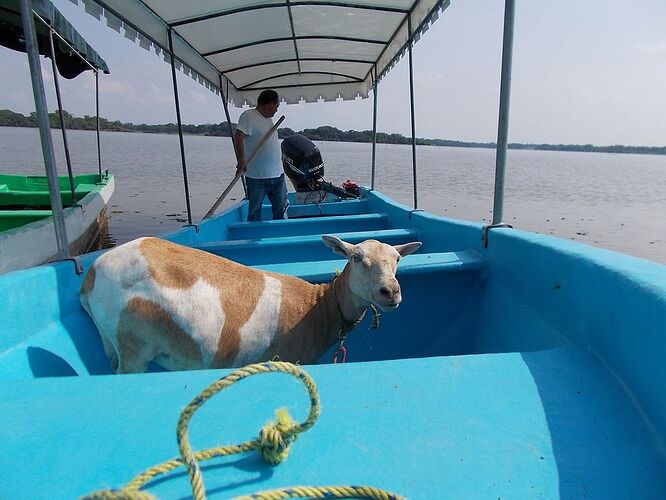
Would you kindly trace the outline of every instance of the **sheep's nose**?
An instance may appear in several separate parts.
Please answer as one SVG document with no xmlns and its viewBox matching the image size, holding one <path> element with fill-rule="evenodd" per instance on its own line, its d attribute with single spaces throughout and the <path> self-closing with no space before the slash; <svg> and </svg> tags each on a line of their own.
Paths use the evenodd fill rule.
<svg viewBox="0 0 666 500">
<path fill-rule="evenodd" d="M 400 287 L 398 286 L 390 287 L 384 286 L 380 288 L 380 293 L 384 296 L 390 299 L 391 299 L 400 294 Z"/>
</svg>

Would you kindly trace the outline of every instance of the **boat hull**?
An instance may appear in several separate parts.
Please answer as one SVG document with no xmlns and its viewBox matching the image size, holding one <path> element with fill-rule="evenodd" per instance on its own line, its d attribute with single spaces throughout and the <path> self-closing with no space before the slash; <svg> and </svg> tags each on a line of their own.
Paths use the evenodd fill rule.
<svg viewBox="0 0 666 500">
<path fill-rule="evenodd" d="M 0 232 L 0 274 L 19 269 L 23 269 L 39 265 L 54 258 L 58 254 L 53 221 L 50 210 L 0 210 L 0 216 L 5 215 L 9 218 L 16 219 L 33 220 Z M 99 235 L 108 229 L 106 207 L 114 191 L 114 179 L 112 175 L 106 175 L 100 183 L 90 185 L 83 197 L 78 201 L 78 205 L 70 206 L 64 209 L 65 225 L 69 244 L 70 255 L 79 255 L 90 250 L 92 245 L 99 240 Z M 5 193 L 5 205 L 18 206 L 17 202 L 27 203 L 38 206 L 45 201 L 42 193 L 28 193 L 24 196 L 9 196 L 10 193 Z"/>
<path fill-rule="evenodd" d="M 323 231 L 345 236 L 350 240 L 372 237 L 398 243 L 417 238 L 424 243 L 419 253 L 402 258 L 398 273 L 404 301 L 394 313 L 382 315 L 380 330 L 368 330 L 368 318 L 347 338 L 348 364 L 330 365 L 331 351 L 318 364 L 304 367 L 318 382 L 323 411 L 316 425 L 297 440 L 287 461 L 276 467 L 266 466 L 256 454 L 217 459 L 203 470 L 208 492 L 230 497 L 283 486 L 367 484 L 415 498 L 536 498 L 663 498 L 666 494 L 664 450 L 666 403 L 660 395 L 666 382 L 664 320 L 666 316 L 666 266 L 546 236 L 509 229 L 491 230 L 488 248 L 481 246 L 481 225 L 408 210 L 375 192 L 364 191 L 362 200 L 293 209 L 292 215 L 319 214 L 287 221 L 244 222 L 248 208 L 243 202 L 196 228 L 186 228 L 165 238 L 222 255 L 236 255 L 253 267 L 300 276 L 315 282 L 327 281 L 345 261 L 318 251 L 313 242 Z M 0 481 L 1 496 L 44 498 L 80 496 L 97 489 L 120 487 L 148 467 L 177 455 L 175 431 L 179 413 L 198 392 L 230 370 L 162 373 L 156 365 L 145 375 L 112 376 L 96 329 L 77 301 L 80 280 L 69 263 L 57 263 L 0 276 L 0 305 L 5 313 L 0 348 L 0 437 L 7 452 L 0 459 L 0 470 L 13 471 Z M 302 388 L 279 375 L 261 375 L 218 395 L 194 417 L 190 433 L 195 449 L 252 440 L 276 407 L 286 406 L 297 421 L 304 419 L 310 403 Z M 187 496 L 190 492 L 186 473 L 154 481 L 147 490 L 163 498 Z M 82 257 L 87 269 L 98 253 Z M 11 468 L 16 463 L 31 463 L 31 468 Z"/>
</svg>

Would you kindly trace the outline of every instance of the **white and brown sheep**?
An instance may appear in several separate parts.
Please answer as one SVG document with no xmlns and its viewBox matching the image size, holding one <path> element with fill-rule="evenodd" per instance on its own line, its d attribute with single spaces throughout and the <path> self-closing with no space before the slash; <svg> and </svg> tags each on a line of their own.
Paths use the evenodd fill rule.
<svg viewBox="0 0 666 500">
<path fill-rule="evenodd" d="M 395 275 L 399 257 L 412 253 L 422 245 L 418 242 L 392 246 L 371 239 L 355 245 L 324 234 L 323 243 L 349 260 L 343 271 L 331 284 L 315 285 L 295 277 L 254 269 L 215 255 L 155 238 L 141 238 L 112 249 L 98 258 L 90 268 L 80 288 L 80 301 L 100 331 L 105 351 L 116 373 L 143 373 L 151 360 L 169 370 L 235 367 L 280 356 L 280 360 L 305 363 L 314 363 L 337 341 L 340 328 L 350 328 L 372 303 L 384 311 L 394 310 L 401 303 L 401 290 Z"/>
</svg>

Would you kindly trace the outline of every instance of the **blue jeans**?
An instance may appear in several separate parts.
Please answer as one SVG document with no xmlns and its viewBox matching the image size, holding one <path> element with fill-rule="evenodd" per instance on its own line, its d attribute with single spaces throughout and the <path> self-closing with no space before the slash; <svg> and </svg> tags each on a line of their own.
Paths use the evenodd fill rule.
<svg viewBox="0 0 666 500">
<path fill-rule="evenodd" d="M 261 208 L 265 196 L 267 196 L 272 206 L 273 219 L 287 219 L 288 199 L 284 175 L 283 174 L 275 178 L 257 179 L 246 177 L 249 204 L 248 209 L 248 221 L 256 221 L 261 220 Z"/>
</svg>

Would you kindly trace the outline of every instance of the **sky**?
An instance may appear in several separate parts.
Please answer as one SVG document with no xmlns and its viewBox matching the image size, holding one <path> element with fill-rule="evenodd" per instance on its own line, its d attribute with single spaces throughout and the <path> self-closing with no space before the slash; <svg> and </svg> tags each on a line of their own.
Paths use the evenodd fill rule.
<svg viewBox="0 0 666 500">
<path fill-rule="evenodd" d="M 666 146 L 666 0 L 559 0 L 516 0 L 516 8 L 509 141 L 526 143 Z M 500 0 L 451 0 L 450 6 L 414 47 L 415 120 L 417 137 L 486 142 L 496 141 L 504 3 Z M 150 124 L 176 122 L 170 66 L 162 58 L 139 47 L 84 12 L 83 5 L 75 5 L 68 0 L 52 1 L 107 62 L 112 74 L 100 76 L 100 114 L 107 119 Z M 297 131 L 329 124 L 343 130 L 368 130 L 372 128 L 372 97 L 353 101 L 283 105 L 277 113 L 286 115 L 285 125 Z M 378 85 L 378 131 L 411 135 L 408 60 L 406 56 Z M 0 47 L 0 108 L 27 114 L 35 110 L 26 55 Z M 178 81 L 183 122 L 195 124 L 223 122 L 226 117 L 219 97 L 179 72 Z M 60 79 L 64 109 L 77 116 L 95 115 L 94 77 L 88 72 L 73 80 Z M 57 109 L 49 59 L 41 59 L 49 110 Z M 235 122 L 243 109 L 230 107 L 231 120 Z"/>
</svg>

